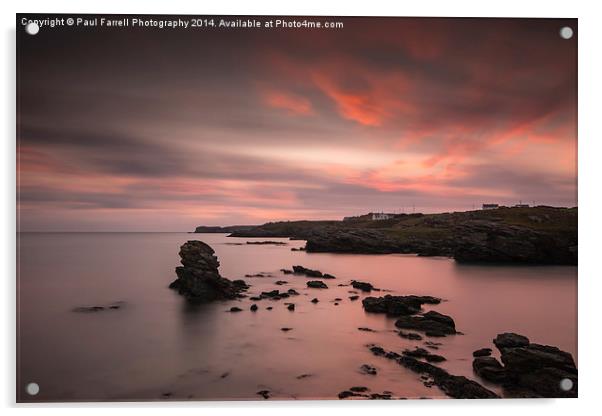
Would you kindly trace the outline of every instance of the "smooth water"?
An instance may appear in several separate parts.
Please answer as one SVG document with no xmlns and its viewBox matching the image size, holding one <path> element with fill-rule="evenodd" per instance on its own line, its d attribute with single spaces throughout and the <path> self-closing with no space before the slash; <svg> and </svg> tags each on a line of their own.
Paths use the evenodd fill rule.
<svg viewBox="0 0 602 416">
<path fill-rule="evenodd" d="M 19 235 L 18 326 L 18 399 L 24 401 L 161 400 L 263 400 L 256 392 L 269 389 L 273 399 L 335 399 L 340 392 L 354 386 L 367 386 L 374 392 L 392 391 L 395 397 L 446 397 L 438 388 L 424 386 L 419 376 L 385 358 L 373 356 L 365 345 L 375 343 L 395 351 L 423 345 L 424 341 L 410 341 L 396 336 L 393 318 L 365 313 L 359 300 L 349 301 L 351 286 L 336 286 L 354 279 L 364 280 L 395 294 L 434 295 L 447 300 L 431 308 L 452 316 L 461 335 L 431 339 L 444 344 L 435 352 L 448 358 L 441 366 L 456 374 L 478 379 L 472 372 L 472 350 L 492 346 L 494 335 L 509 331 L 524 334 L 534 342 L 554 345 L 577 356 L 577 267 L 466 266 L 449 259 L 394 255 L 310 254 L 290 249 L 303 246 L 304 242 L 269 238 L 287 242 L 287 246 L 231 244 L 263 239 L 229 238 L 222 234 L 153 233 L 23 233 Z M 274 273 L 270 278 L 244 278 L 251 286 L 250 295 L 273 289 L 296 289 L 301 295 L 278 301 L 265 300 L 254 302 L 247 299 L 192 306 L 167 286 L 174 279 L 180 245 L 194 238 L 212 245 L 221 263 L 220 274 L 233 280 L 260 272 Z M 297 264 L 334 274 L 338 280 L 325 280 L 330 289 L 306 289 L 306 277 L 280 274 L 279 270 Z M 92 313 L 73 312 L 79 306 L 104 305 L 123 301 L 123 308 Z M 32 381 L 40 385 L 39 395 L 27 396 L 25 386 Z M 378 370 L 377 376 L 360 373 L 361 364 L 373 364 Z M 288 311 L 284 302 L 296 303 L 295 312 Z M 244 310 L 238 313 L 227 312 L 235 304 Z M 248 311 L 252 302 L 260 305 L 257 312 Z M 289 281 L 287 285 L 275 286 L 276 279 Z M 370 327 L 378 332 L 359 331 L 357 327 Z M 309 302 L 314 296 L 321 300 L 316 304 Z M 280 331 L 282 327 L 294 328 L 288 332 Z M 334 298 L 343 298 L 337 306 Z"/>
</svg>

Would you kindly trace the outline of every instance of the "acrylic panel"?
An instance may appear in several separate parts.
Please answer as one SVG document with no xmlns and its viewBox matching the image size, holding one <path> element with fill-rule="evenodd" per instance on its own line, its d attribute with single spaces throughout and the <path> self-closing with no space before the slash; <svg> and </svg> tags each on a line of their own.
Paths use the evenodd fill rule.
<svg viewBox="0 0 602 416">
<path fill-rule="evenodd" d="M 551 19 L 251 16 L 68 15 L 21 14 L 17 16 L 17 402 L 115 401 L 464 399 L 577 397 L 577 19 Z"/>
</svg>

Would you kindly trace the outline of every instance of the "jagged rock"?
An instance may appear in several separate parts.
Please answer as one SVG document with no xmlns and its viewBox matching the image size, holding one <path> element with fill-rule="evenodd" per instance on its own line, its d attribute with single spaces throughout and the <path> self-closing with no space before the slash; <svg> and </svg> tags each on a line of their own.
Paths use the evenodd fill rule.
<svg viewBox="0 0 602 416">
<path fill-rule="evenodd" d="M 369 292 L 374 289 L 373 285 L 371 283 L 353 280 L 352 282 L 352 286 L 356 289 L 361 290 L 365 292 Z"/>
<path fill-rule="evenodd" d="M 561 350 L 556 347 L 531 343 L 527 337 L 513 333 L 504 333 L 497 336 L 493 341 L 496 346 L 500 351 L 503 366 L 492 357 L 477 357 L 473 362 L 473 368 L 477 374 L 486 379 L 493 382 L 501 383 L 507 396 L 512 397 L 545 397 L 549 398 L 562 397 L 577 397 L 577 378 L 578 372 L 571 354 Z M 561 383 L 566 379 L 570 380 L 570 388 L 567 392 L 561 388 Z"/>
<path fill-rule="evenodd" d="M 492 352 L 493 351 L 489 348 L 482 348 L 473 352 L 473 357 L 483 357 L 490 356 Z"/>
<path fill-rule="evenodd" d="M 420 316 L 402 316 L 394 323 L 398 328 L 424 331 L 427 336 L 438 337 L 452 334 L 456 334 L 455 324 L 452 318 L 434 311 L 430 311 Z"/>
<path fill-rule="evenodd" d="M 218 271 L 219 263 L 217 258 L 214 254 L 214 250 L 208 245 L 200 241 L 193 241 L 187 242 L 181 246 L 179 256 L 180 254 L 182 266 L 176 267 L 176 273 L 178 277 L 169 287 L 176 290 L 188 300 L 192 302 L 205 302 L 223 299 L 234 299 L 241 296 L 241 293 L 249 288 L 243 280 L 232 281 L 228 279 L 221 277 Z"/>
<path fill-rule="evenodd" d="M 328 289 L 328 287 L 324 282 L 320 281 L 309 281 L 305 284 L 307 284 L 307 287 L 312 288 L 324 289 Z"/>
<path fill-rule="evenodd" d="M 577 244 L 577 235 L 575 226 L 575 232 L 565 233 L 546 232 L 522 226 L 506 224 L 498 221 L 484 220 L 470 220 L 456 226 L 454 233 L 457 237 L 454 242 L 453 257 L 459 262 L 496 262 L 555 264 L 577 264 L 577 252 L 574 248 Z"/>
<path fill-rule="evenodd" d="M 309 269 L 299 265 L 295 265 L 297 266 L 293 266 L 293 271 L 295 274 L 299 274 L 304 275 L 310 277 L 323 277 L 323 275 L 320 271 L 316 270 Z"/>
<path fill-rule="evenodd" d="M 500 351 L 506 348 L 511 348 L 528 346 L 530 342 L 528 338 L 524 336 L 518 334 L 512 333 L 503 333 L 497 335 L 493 342 Z"/>
<path fill-rule="evenodd" d="M 378 313 L 385 313 L 392 316 L 407 315 L 411 315 L 419 312 L 423 304 L 437 304 L 441 302 L 441 299 L 430 296 L 418 296 L 414 295 L 404 296 L 398 296 L 386 295 L 383 297 L 368 297 L 362 300 L 363 307 L 367 312 Z"/>
</svg>

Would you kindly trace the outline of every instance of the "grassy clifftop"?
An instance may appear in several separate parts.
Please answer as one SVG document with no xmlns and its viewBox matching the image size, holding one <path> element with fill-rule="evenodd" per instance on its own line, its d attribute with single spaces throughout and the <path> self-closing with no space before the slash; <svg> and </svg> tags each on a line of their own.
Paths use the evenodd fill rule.
<svg viewBox="0 0 602 416">
<path fill-rule="evenodd" d="M 400 214 L 391 219 L 374 221 L 367 215 L 356 217 L 347 221 L 296 221 L 274 222 L 242 229 L 230 230 L 232 237 L 285 237 L 307 240 L 307 252 L 389 253 L 416 253 L 420 255 L 440 255 L 453 257 L 460 261 L 535 263 L 552 264 L 577 264 L 577 231 L 578 209 L 539 206 L 530 208 L 509 208 L 503 207 L 498 209 L 435 214 Z"/>
</svg>

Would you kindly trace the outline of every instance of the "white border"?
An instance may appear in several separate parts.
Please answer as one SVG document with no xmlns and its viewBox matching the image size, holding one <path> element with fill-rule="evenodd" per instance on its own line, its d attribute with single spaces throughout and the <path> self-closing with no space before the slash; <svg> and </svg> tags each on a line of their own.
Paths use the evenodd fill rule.
<svg viewBox="0 0 602 416">
<path fill-rule="evenodd" d="M 471 0 L 422 0 L 400 2 L 375 0 L 363 2 L 308 0 L 288 4 L 282 1 L 221 1 L 213 3 L 173 0 L 120 1 L 116 0 L 84 1 L 79 0 L 31 1 L 24 0 L 13 4 L 2 2 L 0 18 L 3 26 L 2 59 L 2 90 L 4 94 L 1 113 L 5 134 L 2 143 L 1 181 L 3 236 L 0 251 L 0 262 L 6 270 L 2 275 L 4 316 L 1 322 L 2 376 L 0 380 L 0 402 L 12 412 L 19 408 L 27 414 L 41 407 L 53 414 L 81 412 L 82 407 L 92 414 L 104 414 L 108 411 L 120 413 L 136 409 L 152 415 L 167 411 L 195 414 L 210 411 L 215 414 L 241 412 L 251 416 L 276 414 L 289 416 L 342 411 L 355 416 L 367 411 L 436 413 L 444 415 L 505 415 L 524 411 L 557 415 L 588 413 L 595 408 L 602 388 L 599 376 L 602 370 L 599 300 L 602 293 L 601 274 L 596 259 L 602 247 L 600 243 L 602 211 L 599 182 L 602 151 L 602 134 L 600 113 L 602 61 L 599 41 L 602 37 L 602 17 L 599 2 L 506 0 L 494 2 Z M 209 14 L 256 14 L 366 16 L 460 16 L 485 17 L 579 17 L 579 241 L 580 250 L 579 269 L 579 399 L 573 400 L 434 401 L 368 402 L 222 402 L 115 404 L 15 405 L 15 277 L 15 35 L 15 16 L 16 12 L 99 13 Z"/>
</svg>

